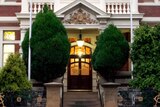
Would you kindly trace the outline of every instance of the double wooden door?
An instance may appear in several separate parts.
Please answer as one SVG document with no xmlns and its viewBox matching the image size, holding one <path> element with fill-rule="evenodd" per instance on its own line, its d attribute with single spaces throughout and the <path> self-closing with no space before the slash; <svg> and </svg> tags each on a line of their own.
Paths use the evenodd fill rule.
<svg viewBox="0 0 160 107">
<path fill-rule="evenodd" d="M 73 90 L 91 90 L 92 88 L 92 75 L 91 58 L 91 48 L 85 46 L 81 47 L 79 47 L 75 46 L 71 48 L 71 52 L 69 64 L 68 69 L 68 89 Z M 72 52 L 73 51 L 75 52 Z"/>
</svg>

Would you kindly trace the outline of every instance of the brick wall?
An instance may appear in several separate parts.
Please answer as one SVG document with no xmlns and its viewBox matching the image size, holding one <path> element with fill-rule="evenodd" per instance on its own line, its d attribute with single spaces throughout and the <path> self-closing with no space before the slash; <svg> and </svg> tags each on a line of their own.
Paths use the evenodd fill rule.
<svg viewBox="0 0 160 107">
<path fill-rule="evenodd" d="M 4 23 L 0 22 L 0 26 L 2 27 L 3 26 L 4 27 L 11 26 L 14 27 L 12 26 L 17 27 L 19 26 L 19 24 L 18 22 L 16 23 L 17 22 L 13 23 Z"/>
<path fill-rule="evenodd" d="M 145 13 L 144 16 L 145 17 L 160 17 L 160 6 L 139 6 L 139 12 L 141 13 Z"/>
<path fill-rule="evenodd" d="M 0 16 L 17 16 L 14 14 L 21 11 L 21 7 L 19 6 L 0 6 Z"/>
</svg>

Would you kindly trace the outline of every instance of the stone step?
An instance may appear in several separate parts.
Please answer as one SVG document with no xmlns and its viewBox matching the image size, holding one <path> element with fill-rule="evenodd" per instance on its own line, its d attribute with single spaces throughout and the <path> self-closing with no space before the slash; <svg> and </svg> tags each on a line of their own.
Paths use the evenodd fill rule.
<svg viewBox="0 0 160 107">
<path fill-rule="evenodd" d="M 64 98 L 63 107 L 100 107 L 100 102 L 98 98 L 98 93 L 90 92 L 67 92 L 65 93 L 64 94 Z"/>
</svg>

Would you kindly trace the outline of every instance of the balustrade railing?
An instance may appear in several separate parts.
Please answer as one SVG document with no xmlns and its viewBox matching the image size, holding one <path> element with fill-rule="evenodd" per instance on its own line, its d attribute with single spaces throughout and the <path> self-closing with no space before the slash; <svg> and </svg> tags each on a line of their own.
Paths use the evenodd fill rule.
<svg viewBox="0 0 160 107">
<path fill-rule="evenodd" d="M 106 0 L 106 11 L 107 13 L 116 14 L 129 14 L 131 11 L 132 9 L 132 13 L 138 13 L 138 0 L 132 0 L 131 4 L 130 1 L 131 0 Z M 56 5 L 58 4 L 55 4 L 55 0 L 32 0 L 32 12 L 36 14 L 37 13 L 41 11 L 43 8 L 45 3 L 46 4 L 48 5 L 50 9 L 54 11 L 54 5 Z M 22 11 L 20 11 L 26 13 L 30 11 L 29 8 L 30 10 L 30 0 L 22 0 Z M 129 5 L 132 4 L 132 6 Z"/>
<path fill-rule="evenodd" d="M 115 1 L 111 0 L 113 1 L 107 1 L 106 6 L 107 13 L 116 14 L 129 14 L 130 12 L 130 4 L 129 0 L 125 1 Z"/>
<path fill-rule="evenodd" d="M 40 12 L 43 8 L 46 3 L 50 9 L 50 10 L 54 10 L 54 4 L 53 0 L 32 0 L 32 12 L 36 14 L 36 13 Z M 30 8 L 30 4 L 28 1 L 28 6 L 29 8 L 28 9 Z M 29 11 L 31 10 L 29 10 L 27 10 Z"/>
</svg>

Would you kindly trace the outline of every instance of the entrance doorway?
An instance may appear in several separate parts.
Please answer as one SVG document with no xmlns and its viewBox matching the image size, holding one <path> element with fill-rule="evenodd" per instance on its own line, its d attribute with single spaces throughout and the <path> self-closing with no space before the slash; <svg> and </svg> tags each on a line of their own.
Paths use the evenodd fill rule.
<svg viewBox="0 0 160 107">
<path fill-rule="evenodd" d="M 71 90 L 91 90 L 92 88 L 92 75 L 91 58 L 91 48 L 87 46 L 78 47 L 77 45 L 71 47 L 70 58 L 68 69 L 68 89 Z"/>
</svg>

